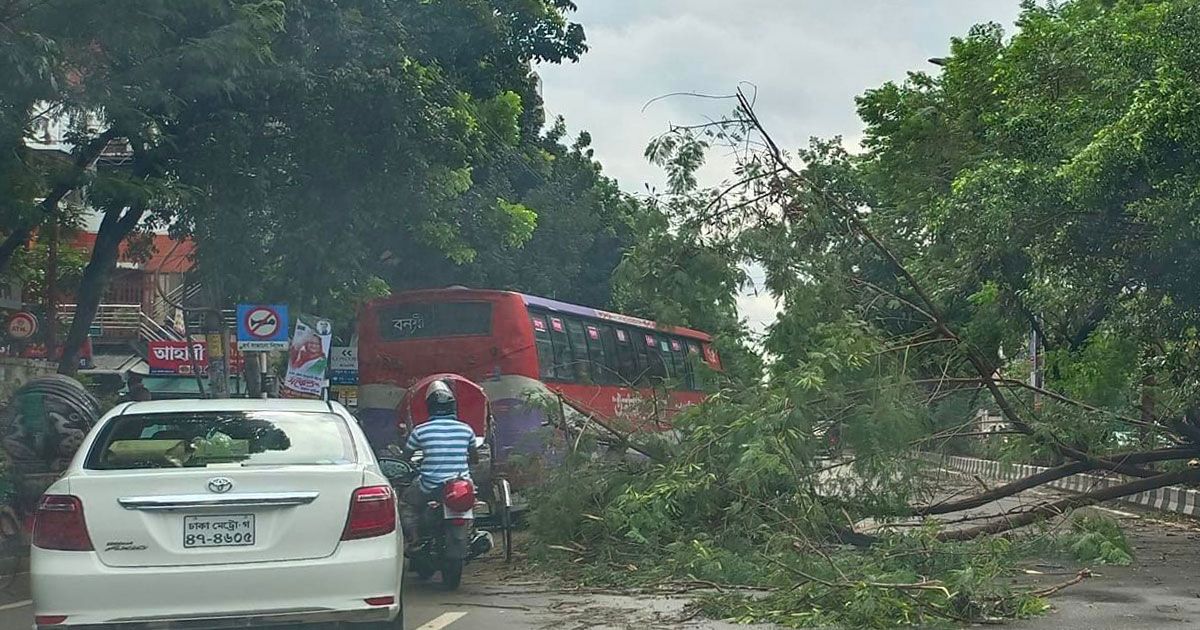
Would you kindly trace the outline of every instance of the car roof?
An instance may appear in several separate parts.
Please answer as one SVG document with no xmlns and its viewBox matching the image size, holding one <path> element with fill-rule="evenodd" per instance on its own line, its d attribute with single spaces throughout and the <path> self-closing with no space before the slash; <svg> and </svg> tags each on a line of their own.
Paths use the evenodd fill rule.
<svg viewBox="0 0 1200 630">
<path fill-rule="evenodd" d="M 333 410 L 332 403 L 320 400 L 290 399 L 178 399 L 129 403 L 118 413 L 123 414 L 145 414 L 191 412 L 254 411 L 329 412 Z"/>
</svg>

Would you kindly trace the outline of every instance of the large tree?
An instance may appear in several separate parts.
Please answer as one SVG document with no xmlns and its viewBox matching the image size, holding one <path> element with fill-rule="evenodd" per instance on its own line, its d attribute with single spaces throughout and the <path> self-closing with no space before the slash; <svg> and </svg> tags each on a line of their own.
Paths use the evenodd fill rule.
<svg viewBox="0 0 1200 630">
<path fill-rule="evenodd" d="M 1195 190 L 1200 187 L 1196 50 L 1200 49 L 1200 1 L 1078 1 L 1044 7 L 1028 2 L 1010 40 L 994 25 L 982 25 L 955 41 L 940 73 L 917 72 L 868 92 L 857 101 L 866 129 L 863 153 L 849 154 L 838 140 L 818 140 L 793 153 L 777 145 L 744 95 L 730 119 L 674 131 L 652 145 L 652 154 L 668 165 L 691 165 L 713 143 L 737 148 L 738 169 L 727 185 L 693 194 L 694 202 L 670 206 L 672 230 L 733 264 L 760 264 L 783 310 L 763 344 L 771 358 L 769 399 L 789 400 L 801 433 L 839 431 L 858 452 L 861 479 L 885 482 L 914 445 L 928 446 L 974 430 L 973 412 L 983 406 L 1004 415 L 1011 456 L 1060 464 L 1051 477 L 1098 469 L 1146 479 L 1119 492 L 1182 481 L 1170 463 L 1200 455 L 1200 383 L 1195 374 L 1200 296 L 1189 279 L 1200 272 L 1189 253 L 1197 242 Z M 968 500 L 932 507 L 889 508 L 900 513 L 936 514 L 977 506 L 1048 480 L 1041 475 Z M 1029 339 L 1034 333 L 1044 346 L 1046 380 L 1030 385 Z M 988 534 L 1044 517 L 1048 512 L 1033 510 L 1005 524 L 969 530 L 961 536 Z M 804 444 L 775 455 L 787 460 L 812 447 Z M 1139 438 L 1143 452 L 1129 452 Z"/>
<path fill-rule="evenodd" d="M 12 89 L 0 98 L 0 140 L 11 150 L 0 159 L 5 234 L 0 249 L 1 267 L 54 212 L 64 195 L 87 188 L 89 203 L 102 213 L 99 236 L 78 292 L 79 309 L 65 345 L 62 370 L 71 371 L 124 239 L 138 230 L 162 228 L 198 240 L 198 275 L 215 301 L 276 298 L 348 320 L 356 299 L 388 288 L 467 282 L 533 291 L 602 306 L 610 301 L 607 280 L 629 238 L 630 203 L 594 163 L 585 139 L 564 147 L 561 123 L 546 131 L 533 63 L 574 61 L 584 50 L 582 29 L 564 18 L 574 5 L 566 0 L 441 2 L 188 0 L 150 3 L 88 2 L 24 3 L 6 14 L 0 53 L 11 59 Z M 34 162 L 23 145 L 40 102 L 52 116 L 69 118 L 74 152 L 65 161 Z M 115 142 L 133 151 L 129 168 L 95 171 L 91 167 L 97 155 Z"/>
</svg>

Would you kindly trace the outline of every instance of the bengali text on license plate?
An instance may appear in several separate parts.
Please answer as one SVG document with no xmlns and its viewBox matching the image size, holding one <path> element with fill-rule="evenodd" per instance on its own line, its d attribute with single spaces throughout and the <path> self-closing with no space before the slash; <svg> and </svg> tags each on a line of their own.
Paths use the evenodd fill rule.
<svg viewBox="0 0 1200 630">
<path fill-rule="evenodd" d="M 184 548 L 222 547 L 233 546 L 252 546 L 255 542 L 255 516 L 251 514 L 242 515 L 196 516 L 184 516 Z"/>
</svg>

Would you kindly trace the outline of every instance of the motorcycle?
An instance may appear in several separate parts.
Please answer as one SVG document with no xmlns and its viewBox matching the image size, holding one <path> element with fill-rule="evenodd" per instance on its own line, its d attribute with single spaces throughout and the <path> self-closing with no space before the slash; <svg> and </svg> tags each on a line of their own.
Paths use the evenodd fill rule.
<svg viewBox="0 0 1200 630">
<path fill-rule="evenodd" d="M 408 551 L 409 567 L 423 579 L 429 579 L 440 570 L 442 584 L 450 590 L 460 586 L 465 563 L 488 552 L 494 547 L 490 532 L 476 530 L 474 510 L 477 501 L 473 482 L 467 478 L 456 478 L 443 484 L 440 500 L 430 500 L 422 507 L 418 524 L 419 539 Z M 381 469 L 401 497 L 413 483 L 418 483 L 419 465 L 401 459 L 379 458 Z"/>
</svg>

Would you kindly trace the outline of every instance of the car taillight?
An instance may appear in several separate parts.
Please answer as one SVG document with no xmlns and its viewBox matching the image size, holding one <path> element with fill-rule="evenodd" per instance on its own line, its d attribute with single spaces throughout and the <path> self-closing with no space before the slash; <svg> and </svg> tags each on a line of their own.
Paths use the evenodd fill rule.
<svg viewBox="0 0 1200 630">
<path fill-rule="evenodd" d="M 474 508 L 475 502 L 475 497 L 473 484 L 469 481 L 462 479 L 455 479 L 445 483 L 443 493 L 444 503 L 452 510 L 458 512 L 465 512 Z"/>
<path fill-rule="evenodd" d="M 390 486 L 372 486 L 357 489 L 352 496 L 349 514 L 342 540 L 352 540 L 376 537 L 394 532 L 396 528 L 396 506 L 394 494 Z"/>
<path fill-rule="evenodd" d="M 38 626 L 57 625 L 62 624 L 69 618 L 65 615 L 37 615 L 35 618 L 35 624 Z"/>
<path fill-rule="evenodd" d="M 33 527 L 33 545 L 41 549 L 67 551 L 93 551 L 93 546 L 88 533 L 82 503 L 78 497 L 67 495 L 44 495 L 38 504 Z"/>
</svg>

